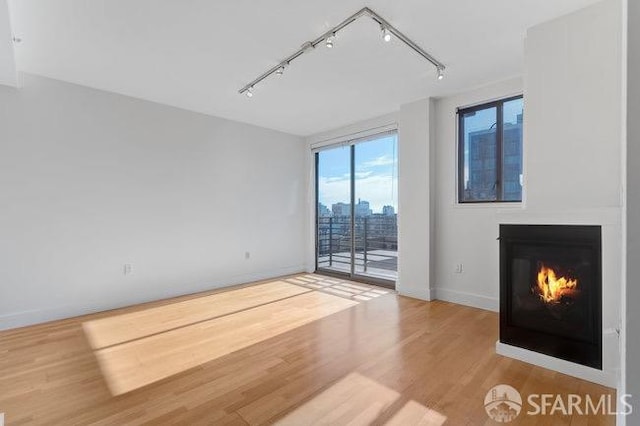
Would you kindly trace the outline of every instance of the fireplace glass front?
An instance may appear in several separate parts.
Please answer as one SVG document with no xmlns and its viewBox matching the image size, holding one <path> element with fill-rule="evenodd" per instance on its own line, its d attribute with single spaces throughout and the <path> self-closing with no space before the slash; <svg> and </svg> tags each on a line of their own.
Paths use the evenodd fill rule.
<svg viewBox="0 0 640 426">
<path fill-rule="evenodd" d="M 555 225 L 500 225 L 500 244 L 501 280 L 500 341 L 505 343 L 596 368 L 602 368 L 601 343 L 601 231 L 600 226 Z"/>
</svg>

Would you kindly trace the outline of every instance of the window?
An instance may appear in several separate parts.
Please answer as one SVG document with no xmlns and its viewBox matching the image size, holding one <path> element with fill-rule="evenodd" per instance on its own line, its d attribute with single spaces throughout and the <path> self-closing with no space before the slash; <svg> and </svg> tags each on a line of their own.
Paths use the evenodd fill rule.
<svg viewBox="0 0 640 426">
<path fill-rule="evenodd" d="M 496 202 L 518 202 L 522 200 L 522 148 L 523 96 L 518 96 L 458 110 L 459 135 L 458 146 L 458 199 L 459 203 Z"/>
</svg>

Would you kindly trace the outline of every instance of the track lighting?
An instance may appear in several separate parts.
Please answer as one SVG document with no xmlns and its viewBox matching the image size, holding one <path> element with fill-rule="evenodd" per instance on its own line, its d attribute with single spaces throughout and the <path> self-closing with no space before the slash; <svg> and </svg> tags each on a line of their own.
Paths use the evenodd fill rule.
<svg viewBox="0 0 640 426">
<path fill-rule="evenodd" d="M 388 28 L 384 26 L 381 26 L 382 39 L 386 42 L 387 42 L 391 41 L 392 35 Z"/>
<path fill-rule="evenodd" d="M 327 38 L 326 37 L 325 44 L 327 48 L 332 48 L 334 47 L 335 37 L 335 33 L 331 33 Z"/>
<path fill-rule="evenodd" d="M 306 53 L 315 49 L 315 44 L 309 41 L 304 43 L 303 43 L 300 50 L 301 53 Z"/>
<path fill-rule="evenodd" d="M 273 75 L 281 76 L 292 61 L 296 60 L 303 55 L 311 52 L 318 46 L 324 43 L 327 48 L 333 48 L 336 40 L 336 33 L 342 30 L 360 18 L 366 17 L 371 19 L 379 25 L 381 33 L 381 37 L 384 42 L 390 42 L 394 37 L 400 42 L 418 54 L 433 65 L 437 70 L 436 76 L 437 80 L 442 80 L 444 76 L 445 65 L 439 61 L 419 46 L 382 17 L 369 8 L 364 7 L 315 39 L 306 42 L 296 51 L 284 59 L 278 64 L 270 68 L 238 90 L 239 94 L 244 94 L 251 99 L 253 92 L 254 86 Z"/>
</svg>

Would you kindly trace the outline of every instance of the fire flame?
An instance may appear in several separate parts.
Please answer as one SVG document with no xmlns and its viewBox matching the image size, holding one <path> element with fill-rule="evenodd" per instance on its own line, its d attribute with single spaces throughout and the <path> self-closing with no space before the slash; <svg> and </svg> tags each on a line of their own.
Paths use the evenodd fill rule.
<svg viewBox="0 0 640 426">
<path fill-rule="evenodd" d="M 541 300 L 547 303 L 559 303 L 564 295 L 570 296 L 577 292 L 577 287 L 578 283 L 577 279 L 569 279 L 565 277 L 558 278 L 554 270 L 543 265 L 542 264 L 537 276 L 537 281 L 539 293 Z"/>
</svg>

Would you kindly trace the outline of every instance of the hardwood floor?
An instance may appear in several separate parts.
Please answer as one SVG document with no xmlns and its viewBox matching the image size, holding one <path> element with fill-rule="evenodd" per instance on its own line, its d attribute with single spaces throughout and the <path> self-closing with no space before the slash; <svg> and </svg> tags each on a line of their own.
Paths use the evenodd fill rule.
<svg viewBox="0 0 640 426">
<path fill-rule="evenodd" d="M 535 393 L 592 395 L 596 400 L 601 394 L 616 395 L 613 390 L 494 354 L 498 330 L 498 314 L 438 301 L 430 303 L 398 296 L 389 290 L 316 275 L 306 274 L 223 291 L 216 291 L 8 331 L 0 332 L 0 412 L 5 412 L 5 424 L 239 424 L 268 424 L 295 425 L 318 424 L 463 425 L 496 424 L 486 414 L 483 400 L 488 390 L 498 384 L 510 384 L 524 395 Z M 614 416 L 528 416 L 523 412 L 512 424 L 535 425 L 615 425 Z"/>
<path fill-rule="evenodd" d="M 134 390 L 149 384 L 266 340 L 357 304 L 356 302 L 342 298 L 313 291 L 259 306 L 229 315 L 218 317 L 191 325 L 99 350 L 95 352 L 104 375 L 112 394 L 117 395 Z"/>
</svg>

